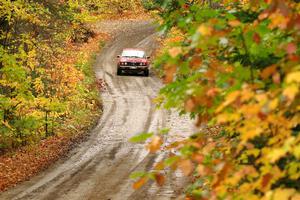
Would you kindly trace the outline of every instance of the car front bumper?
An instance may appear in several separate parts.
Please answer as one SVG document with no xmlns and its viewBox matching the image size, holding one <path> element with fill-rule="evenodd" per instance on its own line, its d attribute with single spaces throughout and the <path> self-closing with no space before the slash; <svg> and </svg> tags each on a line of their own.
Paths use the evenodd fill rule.
<svg viewBox="0 0 300 200">
<path fill-rule="evenodd" d="M 143 71 L 148 70 L 148 67 L 146 66 L 119 66 L 118 68 L 123 71 L 130 72 L 130 71 L 135 72 L 145 72 Z"/>
</svg>

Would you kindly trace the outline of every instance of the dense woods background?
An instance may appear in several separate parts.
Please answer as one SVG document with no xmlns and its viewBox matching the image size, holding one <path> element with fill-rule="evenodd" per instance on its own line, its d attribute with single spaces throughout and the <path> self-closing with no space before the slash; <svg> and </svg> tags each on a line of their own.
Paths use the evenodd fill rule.
<svg viewBox="0 0 300 200">
<path fill-rule="evenodd" d="M 13 148 L 30 143 L 33 143 L 41 139 L 54 134 L 56 129 L 69 119 L 76 120 L 80 112 L 88 113 L 91 109 L 95 109 L 98 100 L 97 95 L 91 86 L 93 81 L 89 67 L 79 61 L 76 66 L 70 60 L 74 56 L 67 52 L 65 46 L 71 42 L 85 42 L 93 33 L 83 26 L 83 22 L 89 19 L 88 13 L 92 11 L 92 2 L 82 3 L 80 4 L 75 1 L 1 1 L 0 5 L 1 25 L 0 51 L 1 56 L 0 69 L 1 82 L 0 89 L 0 149 Z M 73 122 L 67 124 L 71 126 Z"/>
<path fill-rule="evenodd" d="M 69 0 L 65 1 L 53 0 L 40 1 L 22 0 L 2 0 L 0 4 L 0 128 L 0 151 L 34 143 L 42 139 L 55 134 L 74 131 L 80 126 L 90 123 L 92 114 L 99 113 L 99 99 L 96 84 L 89 57 L 83 52 L 79 53 L 68 47 L 85 43 L 91 38 L 97 36 L 87 24 L 102 17 L 106 14 L 111 15 L 119 14 L 130 8 L 134 8 L 136 4 L 134 1 L 99 1 L 93 0 L 83 1 Z"/>
</svg>

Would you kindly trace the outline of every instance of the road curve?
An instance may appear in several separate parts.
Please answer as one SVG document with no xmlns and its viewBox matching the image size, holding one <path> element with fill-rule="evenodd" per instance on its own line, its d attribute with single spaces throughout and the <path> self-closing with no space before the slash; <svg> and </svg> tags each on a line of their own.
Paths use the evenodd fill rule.
<svg viewBox="0 0 300 200">
<path fill-rule="evenodd" d="M 168 178 L 172 180 L 162 187 L 157 187 L 155 183 L 151 182 L 147 184 L 140 190 L 135 191 L 131 188 L 132 182 L 128 177 L 134 171 L 149 170 L 154 163 L 164 158 L 165 154 L 149 154 L 141 144 L 129 144 L 128 139 L 137 133 L 156 131 L 164 127 L 170 127 L 173 137 L 180 137 L 182 133 L 188 134 L 193 131 L 192 122 L 186 117 L 180 117 L 174 113 L 156 109 L 152 101 L 162 86 L 160 80 L 152 75 L 148 77 L 134 76 L 116 76 L 116 57 L 124 47 L 137 47 L 145 49 L 149 55 L 157 46 L 155 41 L 156 35 L 155 27 L 150 22 L 144 21 L 127 22 L 111 21 L 99 23 L 98 28 L 111 34 L 115 34 L 115 39 L 104 47 L 102 51 L 97 57 L 95 68 L 97 78 L 104 80 L 107 84 L 107 90 L 101 93 L 104 106 L 104 112 L 97 126 L 91 133 L 88 139 L 70 152 L 68 156 L 30 180 L 0 195 L 1 200 L 102 200 L 150 200 L 178 199 L 182 192 L 181 187 L 183 179 L 180 173 L 168 174 Z"/>
</svg>

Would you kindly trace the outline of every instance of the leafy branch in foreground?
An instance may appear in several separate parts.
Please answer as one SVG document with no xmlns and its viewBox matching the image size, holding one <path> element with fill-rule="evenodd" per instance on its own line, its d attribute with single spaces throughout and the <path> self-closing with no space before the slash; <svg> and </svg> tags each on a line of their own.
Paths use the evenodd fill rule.
<svg viewBox="0 0 300 200">
<path fill-rule="evenodd" d="M 300 25 L 299 4 L 295 1 L 272 0 L 264 1 L 216 1 L 219 5 L 213 7 L 200 1 L 193 1 L 193 5 L 185 1 L 170 1 L 169 7 L 164 6 L 162 15 L 164 20 L 163 30 L 175 30 L 181 32 L 175 44 L 164 52 L 156 62 L 157 69 L 165 74 L 164 79 L 167 84 L 162 90 L 157 100 L 162 107 L 169 108 L 176 107 L 179 112 L 190 113 L 192 117 L 197 117 L 198 125 L 204 124 L 208 125 L 208 130 L 203 129 L 184 141 L 177 142 L 170 146 L 171 164 L 166 166 L 166 161 L 159 168 L 181 169 L 185 175 L 193 176 L 195 181 L 187 188 L 187 199 L 300 199 L 300 183 L 300 67 L 299 63 Z"/>
</svg>

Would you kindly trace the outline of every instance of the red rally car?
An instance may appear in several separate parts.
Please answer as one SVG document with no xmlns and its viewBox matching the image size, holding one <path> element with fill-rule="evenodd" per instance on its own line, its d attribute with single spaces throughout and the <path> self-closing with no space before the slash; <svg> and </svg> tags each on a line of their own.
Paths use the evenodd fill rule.
<svg viewBox="0 0 300 200">
<path fill-rule="evenodd" d="M 118 57 L 117 70 L 117 75 L 121 75 L 125 72 L 130 73 L 134 72 L 135 73 L 143 73 L 144 76 L 149 76 L 149 66 L 150 62 L 149 61 L 150 57 L 146 56 L 146 55 L 145 51 L 138 49 L 124 49 L 121 55 L 117 56 Z"/>
</svg>

